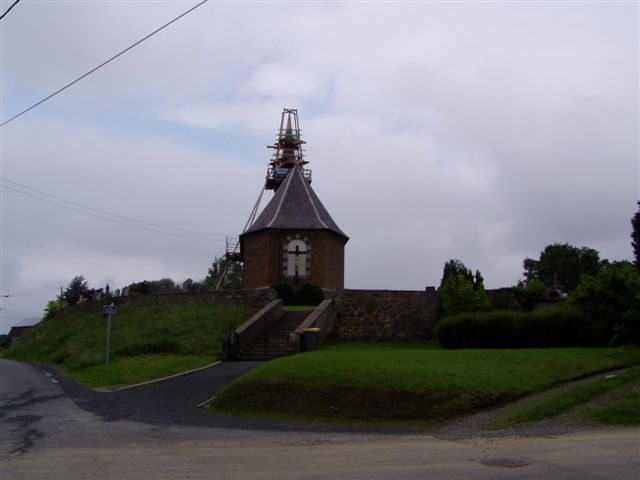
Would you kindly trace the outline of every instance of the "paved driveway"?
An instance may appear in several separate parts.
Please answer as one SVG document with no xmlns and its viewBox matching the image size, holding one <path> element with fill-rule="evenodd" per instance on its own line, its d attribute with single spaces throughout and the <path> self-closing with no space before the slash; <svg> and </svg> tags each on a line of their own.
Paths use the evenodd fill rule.
<svg viewBox="0 0 640 480">
<path fill-rule="evenodd" d="M 221 362 L 210 367 L 158 382 L 111 392 L 99 392 L 84 387 L 64 377 L 59 377 L 55 371 L 43 366 L 36 367 L 53 377 L 58 378 L 61 387 L 78 406 L 101 417 L 106 421 L 127 420 L 159 425 L 178 424 L 204 426 L 232 426 L 233 420 L 215 416 L 197 407 L 212 397 L 225 386 L 262 362 Z"/>
</svg>

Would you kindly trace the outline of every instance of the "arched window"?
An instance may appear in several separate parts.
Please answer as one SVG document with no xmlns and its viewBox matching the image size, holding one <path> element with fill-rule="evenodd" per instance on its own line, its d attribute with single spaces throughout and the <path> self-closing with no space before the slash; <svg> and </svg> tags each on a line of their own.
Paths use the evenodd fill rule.
<svg viewBox="0 0 640 480">
<path fill-rule="evenodd" d="M 289 242 L 287 249 L 287 276 L 292 277 L 305 277 L 307 274 L 306 262 L 307 254 L 307 247 L 304 241 L 297 239 Z"/>
</svg>

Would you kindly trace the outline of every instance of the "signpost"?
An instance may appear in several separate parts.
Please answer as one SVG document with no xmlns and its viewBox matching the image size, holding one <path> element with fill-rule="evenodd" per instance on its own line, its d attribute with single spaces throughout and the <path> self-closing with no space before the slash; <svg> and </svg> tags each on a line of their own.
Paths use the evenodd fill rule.
<svg viewBox="0 0 640 480">
<path fill-rule="evenodd" d="M 117 313 L 117 307 L 112 303 L 109 305 L 103 305 L 103 314 L 108 316 L 107 322 L 106 343 L 105 360 L 105 364 L 109 363 L 110 338 L 111 322 L 111 317 Z"/>
</svg>

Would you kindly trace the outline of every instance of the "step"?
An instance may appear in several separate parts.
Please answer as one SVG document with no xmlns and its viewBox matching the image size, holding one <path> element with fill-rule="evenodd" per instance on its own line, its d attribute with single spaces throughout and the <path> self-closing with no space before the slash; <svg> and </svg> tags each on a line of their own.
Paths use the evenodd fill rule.
<svg viewBox="0 0 640 480">
<path fill-rule="evenodd" d="M 266 352 L 265 349 L 265 333 L 256 339 L 251 346 L 244 351 L 240 358 L 244 360 L 264 360 L 289 355 L 293 353 L 289 349 L 289 334 L 296 329 L 310 315 L 312 311 L 284 312 L 283 317 L 271 326 L 266 333 Z"/>
</svg>

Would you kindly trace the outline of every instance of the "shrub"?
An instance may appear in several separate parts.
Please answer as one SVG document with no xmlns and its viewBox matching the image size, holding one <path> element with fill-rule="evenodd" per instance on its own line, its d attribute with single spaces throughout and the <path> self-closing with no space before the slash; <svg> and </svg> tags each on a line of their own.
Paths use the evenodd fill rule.
<svg viewBox="0 0 640 480">
<path fill-rule="evenodd" d="M 272 288 L 278 293 L 278 298 L 282 300 L 284 305 L 294 305 L 296 298 L 296 293 L 292 285 L 288 284 L 281 283 L 279 284 L 275 284 Z"/>
<path fill-rule="evenodd" d="M 130 284 L 128 287 L 131 294 L 138 294 L 163 293 L 178 292 L 182 290 L 172 279 L 168 278 L 161 278 L 163 279 L 150 281 L 146 280 L 139 282 Z"/>
<path fill-rule="evenodd" d="M 579 310 L 565 307 L 534 312 L 519 312 L 505 311 L 465 313 L 448 317 L 442 320 L 436 328 L 436 336 L 443 347 L 448 348 L 531 348 L 591 346 L 602 345 L 607 342 L 602 336 L 600 325 L 587 319 Z"/>
<path fill-rule="evenodd" d="M 299 289 L 295 289 L 292 285 L 281 283 L 275 285 L 272 287 L 277 293 L 279 298 L 283 301 L 283 305 L 318 305 L 324 298 L 324 294 L 321 288 L 315 285 L 309 284 L 302 285 Z"/>
<path fill-rule="evenodd" d="M 519 283 L 516 289 L 516 295 L 520 304 L 521 304 L 524 309 L 532 311 L 536 303 L 545 300 L 549 299 L 549 289 L 543 282 L 536 278 L 532 278 L 524 282 L 519 282 Z"/>
<path fill-rule="evenodd" d="M 321 288 L 315 285 L 309 284 L 305 284 L 300 287 L 298 300 L 300 305 L 312 305 L 314 306 L 320 304 L 324 299 L 324 294 Z"/>
<path fill-rule="evenodd" d="M 49 320 L 55 317 L 56 313 L 68 307 L 68 303 L 64 300 L 57 299 L 59 300 L 49 300 L 44 310 L 43 320 Z"/>
<path fill-rule="evenodd" d="M 593 322 L 600 324 L 606 338 L 613 344 L 633 343 L 640 344 L 640 271 L 632 265 L 619 265 L 605 268 L 597 276 L 583 276 L 580 283 L 570 298 L 570 302 L 582 311 L 584 315 Z"/>
</svg>

